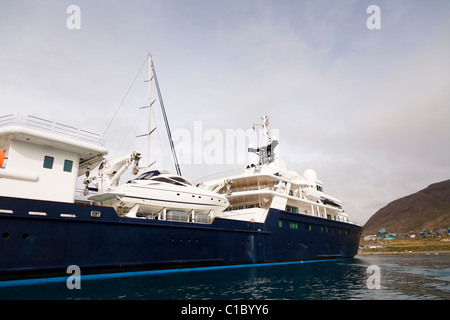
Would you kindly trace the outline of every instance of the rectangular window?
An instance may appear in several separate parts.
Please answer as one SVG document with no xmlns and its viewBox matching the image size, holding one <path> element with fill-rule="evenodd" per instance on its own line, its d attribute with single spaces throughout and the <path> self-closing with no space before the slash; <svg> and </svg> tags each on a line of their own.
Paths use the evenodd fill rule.
<svg viewBox="0 0 450 320">
<path fill-rule="evenodd" d="M 305 230 L 307 231 L 311 231 L 312 229 L 312 228 L 311 224 L 305 224 Z"/>
<path fill-rule="evenodd" d="M 65 159 L 64 164 L 63 170 L 66 172 L 72 172 L 73 163 L 74 162 L 70 160 L 66 160 Z"/>
<path fill-rule="evenodd" d="M 49 156 L 45 156 L 44 159 L 43 167 L 48 169 L 52 169 L 53 167 L 54 157 Z"/>
<path fill-rule="evenodd" d="M 283 227 L 283 223 L 282 220 L 279 220 L 278 223 L 278 227 L 282 228 Z"/>
<path fill-rule="evenodd" d="M 293 229 L 298 229 L 298 223 L 296 222 L 292 222 L 291 220 L 290 224 L 290 228 Z"/>
</svg>

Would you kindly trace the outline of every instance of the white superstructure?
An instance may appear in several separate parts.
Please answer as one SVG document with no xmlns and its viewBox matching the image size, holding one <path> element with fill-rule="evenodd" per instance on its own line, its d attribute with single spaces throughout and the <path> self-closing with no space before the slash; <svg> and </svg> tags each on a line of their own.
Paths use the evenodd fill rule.
<svg viewBox="0 0 450 320">
<path fill-rule="evenodd" d="M 77 178 L 98 165 L 103 159 L 107 152 L 98 136 L 92 133 L 31 116 L 21 118 L 11 115 L 0 117 L 0 148 L 4 154 L 4 158 L 0 166 L 0 188 L 2 196 L 65 202 L 74 202 L 75 187 Z"/>
<path fill-rule="evenodd" d="M 294 171 L 288 171 L 285 162 L 275 158 L 274 148 L 278 145 L 278 140 L 269 140 L 267 129 L 268 117 L 262 116 L 263 123 L 257 124 L 263 126 L 265 145 L 259 148 L 249 148 L 249 152 L 253 152 L 259 154 L 259 163 L 246 166 L 241 174 L 225 178 L 202 182 L 201 187 L 226 195 L 230 203 L 228 210 L 219 216 L 225 218 L 258 222 L 264 222 L 269 209 L 271 208 L 328 219 L 344 222 L 348 222 L 348 216 L 341 207 L 343 202 L 323 192 L 323 183 L 318 179 L 315 171 L 311 169 L 305 170 L 304 174 L 300 175 Z"/>
</svg>

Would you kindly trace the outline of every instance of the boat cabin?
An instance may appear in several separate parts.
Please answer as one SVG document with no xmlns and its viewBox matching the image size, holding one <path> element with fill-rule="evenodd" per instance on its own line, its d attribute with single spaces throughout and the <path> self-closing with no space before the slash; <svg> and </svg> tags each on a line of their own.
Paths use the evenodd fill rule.
<svg viewBox="0 0 450 320">
<path fill-rule="evenodd" d="M 4 153 L 3 159 L 0 169 L 0 188 L 2 196 L 74 203 L 77 178 L 96 166 L 102 161 L 107 152 L 106 148 L 101 144 L 100 139 L 96 141 L 90 139 L 99 138 L 91 133 L 35 117 L 30 116 L 23 118 L 10 115 L 0 118 L 0 148 Z"/>
</svg>

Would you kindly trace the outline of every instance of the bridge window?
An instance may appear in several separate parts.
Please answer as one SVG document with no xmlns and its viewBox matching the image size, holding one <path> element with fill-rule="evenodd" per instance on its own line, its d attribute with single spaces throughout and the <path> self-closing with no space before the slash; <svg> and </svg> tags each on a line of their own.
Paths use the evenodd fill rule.
<svg viewBox="0 0 450 320">
<path fill-rule="evenodd" d="M 64 164 L 63 170 L 66 172 L 72 172 L 73 163 L 74 162 L 70 160 L 66 160 L 65 159 Z"/>
<path fill-rule="evenodd" d="M 294 206 L 286 205 L 286 211 L 294 213 L 299 213 L 298 207 Z"/>
<path fill-rule="evenodd" d="M 52 169 L 53 167 L 54 157 L 49 156 L 45 156 L 44 159 L 43 167 L 48 169 Z"/>
</svg>

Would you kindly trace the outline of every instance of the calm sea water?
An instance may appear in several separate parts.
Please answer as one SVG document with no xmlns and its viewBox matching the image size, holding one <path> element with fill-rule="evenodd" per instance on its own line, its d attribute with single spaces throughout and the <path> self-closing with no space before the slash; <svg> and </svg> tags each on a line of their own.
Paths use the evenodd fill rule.
<svg viewBox="0 0 450 320">
<path fill-rule="evenodd" d="M 151 299 L 177 300 L 184 299 L 206 300 L 257 299 L 374 299 L 382 300 L 405 299 L 450 299 L 450 253 L 430 254 L 358 256 L 354 259 L 253 267 L 219 269 L 190 272 L 182 272 L 147 274 L 138 274 L 111 278 L 81 277 L 81 289 L 69 290 L 66 285 L 66 279 L 62 278 L 51 283 L 42 283 L 28 284 L 17 282 L 0 284 L 0 299 L 58 299 L 71 300 L 86 299 L 90 300 L 105 299 Z M 371 265 L 380 266 L 380 289 L 368 289 L 367 280 L 370 275 L 366 269 Z"/>
</svg>

